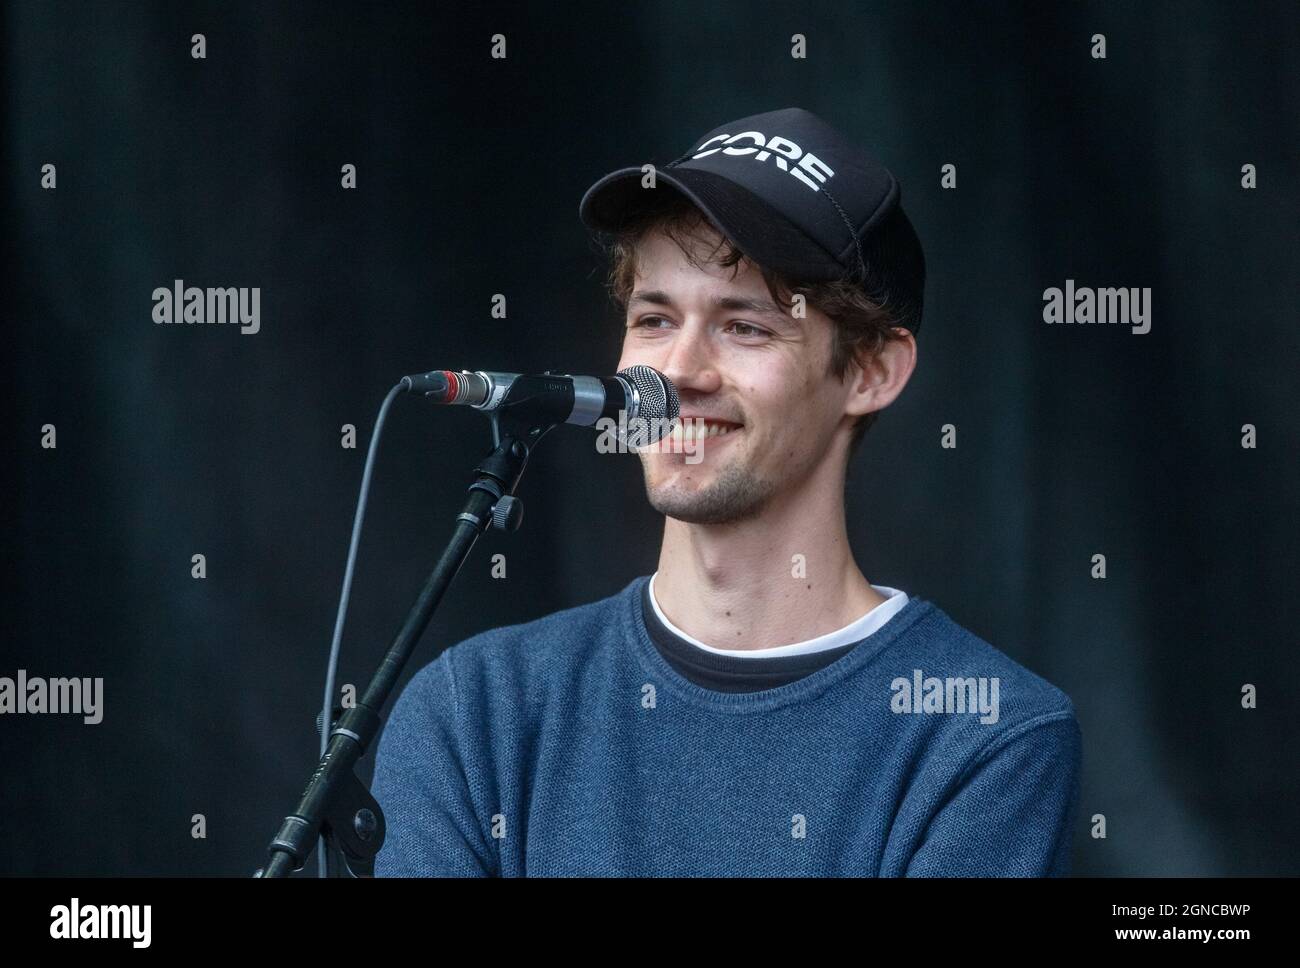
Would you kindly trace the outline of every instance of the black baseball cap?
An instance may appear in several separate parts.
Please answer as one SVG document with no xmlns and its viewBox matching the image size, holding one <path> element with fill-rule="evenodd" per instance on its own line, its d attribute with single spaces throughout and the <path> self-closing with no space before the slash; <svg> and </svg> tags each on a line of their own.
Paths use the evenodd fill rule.
<svg viewBox="0 0 1300 968">
<path fill-rule="evenodd" d="M 892 311 L 899 324 L 916 333 L 920 327 L 925 273 L 924 256 L 917 234 L 901 206 L 901 188 L 895 176 L 876 159 L 817 116 L 801 108 L 788 108 L 746 117 L 716 128 L 700 137 L 688 152 L 655 171 L 655 188 L 642 188 L 643 168 L 627 166 L 607 174 L 588 189 L 578 206 L 581 220 L 594 231 L 613 234 L 654 201 L 653 194 L 663 186 L 678 191 L 698 207 L 709 222 L 751 260 L 801 282 L 843 279 L 859 283 L 870 297 Z"/>
</svg>

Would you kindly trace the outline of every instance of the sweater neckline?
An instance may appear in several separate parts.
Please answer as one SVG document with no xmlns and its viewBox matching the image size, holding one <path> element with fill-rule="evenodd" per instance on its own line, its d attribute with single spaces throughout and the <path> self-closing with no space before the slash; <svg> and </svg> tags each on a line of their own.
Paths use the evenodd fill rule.
<svg viewBox="0 0 1300 968">
<path fill-rule="evenodd" d="M 642 618 L 641 605 L 642 594 L 651 577 L 647 575 L 633 580 L 622 593 L 623 621 L 627 630 L 625 641 L 643 668 L 675 696 L 695 706 L 722 713 L 739 715 L 767 711 L 796 702 L 815 697 L 854 672 L 909 631 L 918 621 L 934 610 L 931 602 L 914 595 L 886 624 L 857 643 L 848 652 L 819 670 L 790 683 L 763 690 L 740 692 L 722 692 L 697 685 L 683 676 L 667 661 L 654 644 Z"/>
<path fill-rule="evenodd" d="M 704 643 L 674 625 L 660 607 L 655 592 L 656 571 L 649 578 L 643 596 L 649 603 L 659 624 L 676 639 L 704 653 L 732 662 L 761 662 L 765 660 L 815 655 L 825 651 L 834 651 L 858 642 L 883 626 L 906 605 L 911 598 L 900 590 L 886 586 L 870 585 L 884 600 L 856 619 L 838 629 L 816 637 L 793 643 L 769 647 L 750 652 L 724 650 Z"/>
</svg>

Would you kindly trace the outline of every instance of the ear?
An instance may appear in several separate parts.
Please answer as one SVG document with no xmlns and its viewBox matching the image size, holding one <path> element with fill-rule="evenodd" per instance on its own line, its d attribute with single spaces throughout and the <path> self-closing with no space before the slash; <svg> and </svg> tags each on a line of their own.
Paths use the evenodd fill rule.
<svg viewBox="0 0 1300 968">
<path fill-rule="evenodd" d="M 916 339 L 910 331 L 902 327 L 892 327 L 896 337 L 887 341 L 876 355 L 860 354 L 851 362 L 845 376 L 845 413 L 855 417 L 884 409 L 900 395 L 915 367 L 917 356 Z"/>
</svg>

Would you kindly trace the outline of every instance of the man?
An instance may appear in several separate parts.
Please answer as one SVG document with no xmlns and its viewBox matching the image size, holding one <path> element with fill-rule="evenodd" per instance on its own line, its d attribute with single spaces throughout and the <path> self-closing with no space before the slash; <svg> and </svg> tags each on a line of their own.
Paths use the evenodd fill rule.
<svg viewBox="0 0 1300 968">
<path fill-rule="evenodd" d="M 378 748 L 374 791 L 389 821 L 377 875 L 700 875 L 1037 876 L 1067 874 L 1081 754 L 1080 732 L 1068 696 L 961 627 L 931 602 L 866 581 L 848 546 L 844 507 L 846 464 L 866 425 L 901 393 L 915 366 L 924 274 L 922 252 L 890 172 L 806 110 L 787 108 L 715 128 L 664 170 L 624 168 L 596 182 L 579 206 L 585 224 L 612 237 L 611 288 L 627 310 L 621 368 L 636 363 L 654 366 L 676 385 L 691 442 L 641 451 L 648 500 L 666 519 L 658 570 L 609 598 L 471 637 L 418 672 L 397 701 Z"/>
</svg>

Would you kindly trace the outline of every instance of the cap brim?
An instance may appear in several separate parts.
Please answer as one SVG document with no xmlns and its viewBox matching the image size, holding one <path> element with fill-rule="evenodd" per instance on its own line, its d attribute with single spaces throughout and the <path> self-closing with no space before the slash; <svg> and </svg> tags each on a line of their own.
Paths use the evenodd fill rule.
<svg viewBox="0 0 1300 968">
<path fill-rule="evenodd" d="M 799 279 L 829 279 L 843 276 L 846 271 L 829 252 L 762 199 L 736 183 L 710 172 L 690 169 L 656 170 L 654 188 L 642 188 L 643 169 L 629 166 L 606 175 L 589 188 L 579 205 L 579 216 L 590 229 L 605 233 L 616 233 L 655 202 L 653 193 L 666 187 L 687 197 L 717 230 L 755 263 Z"/>
</svg>

